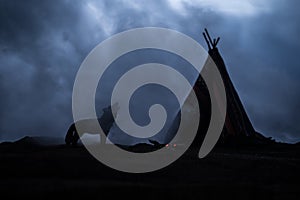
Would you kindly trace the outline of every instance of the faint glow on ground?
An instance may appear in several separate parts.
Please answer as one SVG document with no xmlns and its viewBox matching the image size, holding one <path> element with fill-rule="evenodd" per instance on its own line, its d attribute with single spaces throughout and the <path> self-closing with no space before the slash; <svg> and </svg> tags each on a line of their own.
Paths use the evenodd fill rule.
<svg viewBox="0 0 300 200">
<path fill-rule="evenodd" d="M 83 140 L 89 145 L 100 143 L 100 135 L 96 134 L 85 134 L 80 138 Z"/>
</svg>

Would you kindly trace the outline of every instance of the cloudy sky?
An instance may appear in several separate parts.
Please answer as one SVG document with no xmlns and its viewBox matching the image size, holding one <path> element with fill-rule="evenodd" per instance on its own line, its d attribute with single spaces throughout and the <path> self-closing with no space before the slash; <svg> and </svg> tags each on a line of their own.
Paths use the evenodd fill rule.
<svg viewBox="0 0 300 200">
<path fill-rule="evenodd" d="M 300 2 L 296 0 L 172 0 L 165 1 L 121 0 L 94 1 L 52 0 L 36 1 L 32 0 L 22 1 L 0 0 L 0 106 L 0 141 L 17 139 L 26 135 L 63 136 L 72 120 L 71 99 L 73 83 L 79 66 L 88 53 L 99 43 L 115 33 L 137 27 L 154 26 L 170 28 L 181 31 L 205 46 L 201 33 L 206 26 L 212 35 L 221 37 L 219 48 L 226 63 L 229 72 L 249 116 L 255 128 L 265 136 L 272 137 L 279 141 L 292 142 L 300 141 L 300 119 L 298 113 L 300 106 L 300 68 L 299 64 L 300 42 L 299 36 L 300 30 L 300 14 L 298 10 Z"/>
</svg>

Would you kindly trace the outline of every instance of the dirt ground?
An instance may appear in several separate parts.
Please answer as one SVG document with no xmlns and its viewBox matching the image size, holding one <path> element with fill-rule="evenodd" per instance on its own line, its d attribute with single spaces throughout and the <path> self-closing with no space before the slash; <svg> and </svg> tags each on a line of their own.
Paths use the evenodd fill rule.
<svg viewBox="0 0 300 200">
<path fill-rule="evenodd" d="M 96 199 L 111 198 L 166 199 L 214 199 L 218 198 L 241 199 L 300 199 L 300 146 L 281 144 L 276 145 L 244 147 L 240 146 L 224 147 L 216 147 L 205 159 L 199 159 L 190 155 L 185 155 L 171 165 L 158 171 L 144 174 L 132 174 L 116 171 L 102 164 L 90 155 L 84 147 L 69 147 L 64 145 L 40 146 L 9 143 L 1 143 L 0 148 L 0 195 L 7 197 L 36 197 L 44 199 L 50 199 L 64 197 L 75 199 L 98 198 Z"/>
</svg>

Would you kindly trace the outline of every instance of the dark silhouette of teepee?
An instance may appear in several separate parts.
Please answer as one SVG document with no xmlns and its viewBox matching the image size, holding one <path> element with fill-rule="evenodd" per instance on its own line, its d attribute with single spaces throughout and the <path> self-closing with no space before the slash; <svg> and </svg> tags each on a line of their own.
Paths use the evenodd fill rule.
<svg viewBox="0 0 300 200">
<path fill-rule="evenodd" d="M 227 111 L 226 116 L 225 123 L 220 141 L 231 141 L 236 139 L 245 141 L 244 139 L 257 142 L 267 141 L 267 138 L 256 132 L 247 114 L 236 90 L 232 82 L 228 73 L 223 59 L 218 50 L 217 45 L 220 41 L 220 37 L 212 39 L 208 32 L 206 28 L 203 35 L 208 47 L 208 53 L 215 63 L 220 73 L 223 80 L 226 92 L 227 106 Z M 199 139 L 202 140 L 207 130 L 211 115 L 210 110 L 210 100 L 206 85 L 200 75 L 197 81 L 194 86 L 195 91 L 198 99 L 201 112 L 200 118 L 201 117 L 199 126 L 198 133 L 194 141 L 195 145 L 199 146 Z"/>
<path fill-rule="evenodd" d="M 227 112 L 226 119 L 225 123 L 226 133 L 230 135 L 243 135 L 250 136 L 256 133 L 240 99 L 236 90 L 235 89 L 233 84 L 226 69 L 225 63 L 218 50 L 217 45 L 220 40 L 220 37 L 212 40 L 206 28 L 204 33 L 203 31 L 203 35 L 207 44 L 209 50 L 209 54 L 214 61 L 220 72 L 223 80 L 226 91 L 227 101 Z"/>
</svg>

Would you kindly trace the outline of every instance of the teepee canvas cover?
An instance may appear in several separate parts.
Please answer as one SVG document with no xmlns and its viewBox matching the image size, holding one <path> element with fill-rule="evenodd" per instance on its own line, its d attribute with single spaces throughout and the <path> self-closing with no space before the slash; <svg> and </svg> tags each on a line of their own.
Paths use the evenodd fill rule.
<svg viewBox="0 0 300 200">
<path fill-rule="evenodd" d="M 208 32 L 206 28 L 203 35 L 208 47 L 208 52 L 210 56 L 215 63 L 222 77 L 226 92 L 227 105 L 227 109 L 225 122 L 221 137 L 218 142 L 239 141 L 260 142 L 264 142 L 271 141 L 266 138 L 260 134 L 255 131 L 236 90 L 232 82 L 228 73 L 223 59 L 218 50 L 217 45 L 221 38 L 212 39 Z M 199 128 L 198 129 L 198 133 L 192 145 L 193 146 L 199 146 L 199 143 L 201 143 L 207 131 L 209 125 L 211 114 L 211 105 L 210 100 L 209 93 L 206 86 L 204 81 L 200 75 L 194 86 L 194 89 L 198 99 L 199 105 L 201 111 Z"/>
</svg>

